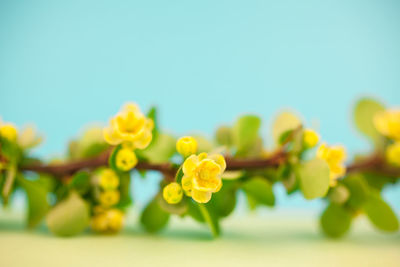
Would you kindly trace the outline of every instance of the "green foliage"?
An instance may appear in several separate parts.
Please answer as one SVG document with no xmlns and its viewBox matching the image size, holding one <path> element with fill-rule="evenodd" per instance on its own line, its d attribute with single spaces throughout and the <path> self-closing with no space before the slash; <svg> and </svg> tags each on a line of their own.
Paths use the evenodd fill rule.
<svg viewBox="0 0 400 267">
<path fill-rule="evenodd" d="M 73 176 L 69 184 L 69 188 L 76 191 L 77 192 L 82 195 L 86 194 L 89 191 L 90 187 L 90 174 L 86 171 L 80 171 Z"/>
<path fill-rule="evenodd" d="M 260 204 L 268 206 L 274 206 L 275 202 L 275 197 L 272 188 L 272 184 L 265 178 L 260 176 L 256 176 L 251 178 L 247 181 L 243 183 L 242 187 L 246 194 L 249 200 L 251 206 L 255 206 Z"/>
<path fill-rule="evenodd" d="M 233 145 L 233 141 L 232 132 L 231 128 L 227 126 L 222 126 L 218 128 L 215 135 L 216 141 L 219 145 L 223 145 L 229 147 Z"/>
<path fill-rule="evenodd" d="M 175 143 L 176 141 L 174 137 L 170 135 L 163 133 L 159 133 L 157 138 L 149 147 L 142 151 L 138 151 L 136 152 L 139 156 L 144 158 L 149 161 L 155 163 L 159 163 L 168 161 L 170 158 L 175 152 Z"/>
<path fill-rule="evenodd" d="M 226 217 L 230 215 L 233 211 L 236 205 L 236 201 L 237 201 L 236 197 L 237 189 L 239 184 L 235 181 L 224 181 L 224 183 L 220 191 L 214 194 L 210 202 L 210 205 L 212 205 L 215 212 L 220 218 Z"/>
<path fill-rule="evenodd" d="M 31 181 L 26 179 L 21 176 L 18 176 L 17 179 L 19 185 L 23 188 L 26 193 L 27 197 L 28 205 L 27 226 L 30 228 L 34 227 L 40 223 L 48 211 L 49 209 L 49 205 L 47 200 L 47 196 L 48 192 L 45 187 L 41 184 L 39 180 Z"/>
<path fill-rule="evenodd" d="M 370 190 L 362 175 L 360 174 L 352 174 L 354 175 L 350 175 L 343 180 L 343 183 L 349 191 L 351 193 L 347 202 L 347 205 L 354 209 L 360 209 L 367 199 L 368 199 Z"/>
<path fill-rule="evenodd" d="M 343 206 L 332 203 L 326 208 L 321 217 L 320 221 L 321 227 L 324 233 L 328 236 L 333 238 L 337 238 L 343 236 L 350 228 L 351 223 L 352 219 L 352 213 Z"/>
<path fill-rule="evenodd" d="M 159 201 L 156 196 L 150 203 L 149 203 L 143 211 L 140 218 L 140 222 L 147 232 L 154 233 L 159 231 L 163 229 L 167 224 L 169 220 L 170 216 L 170 214 L 162 209 L 159 204 Z"/>
<path fill-rule="evenodd" d="M 159 206 L 165 211 L 171 214 L 182 215 L 186 214 L 188 210 L 188 206 L 187 202 L 188 202 L 187 198 L 182 198 L 182 199 L 179 203 L 175 204 L 171 204 L 167 203 L 163 197 L 162 198 L 162 194 L 158 194 L 156 197 L 156 198 L 158 201 Z"/>
<path fill-rule="evenodd" d="M 296 170 L 296 174 L 300 183 L 300 187 L 303 194 L 306 199 L 312 199 L 325 196 L 329 188 L 329 180 L 330 182 L 329 173 L 329 168 L 326 162 L 320 159 L 316 158 L 305 162 L 297 166 Z"/>
<path fill-rule="evenodd" d="M 89 222 L 89 211 L 88 204 L 82 199 L 78 193 L 72 191 L 67 198 L 62 201 L 52 208 L 48 214 L 46 219 L 47 225 L 51 232 L 56 235 L 61 236 L 72 236 L 80 233 L 88 226 Z"/>
<path fill-rule="evenodd" d="M 261 119 L 254 115 L 244 115 L 238 119 L 233 127 L 232 132 L 233 142 L 236 147 L 238 155 L 242 155 L 246 154 L 246 151 L 252 148 L 257 141 L 259 135 L 258 134 L 261 124 Z"/>
<path fill-rule="evenodd" d="M 371 194 L 367 201 L 365 203 L 363 207 L 366 214 L 369 219 L 374 226 L 379 229 L 383 231 L 390 232 L 396 232 L 399 228 L 399 223 L 397 218 L 395 214 L 388 204 L 377 194 Z"/>
<path fill-rule="evenodd" d="M 116 172 L 120 172 L 116 164 L 116 157 L 119 150 L 122 149 L 122 145 L 120 144 L 113 148 L 113 149 L 110 155 L 108 162 L 109 167 Z"/>
<path fill-rule="evenodd" d="M 367 137 L 374 143 L 379 146 L 382 141 L 382 137 L 375 128 L 373 122 L 373 118 L 376 113 L 385 109 L 384 105 L 371 98 L 361 98 L 356 104 L 354 110 L 354 121 L 356 126 L 359 131 Z"/>
<path fill-rule="evenodd" d="M 202 215 L 214 238 L 218 237 L 220 234 L 220 229 L 218 216 L 215 211 L 209 203 L 207 204 L 198 203 L 197 205 L 198 205 L 200 212 Z"/>
</svg>

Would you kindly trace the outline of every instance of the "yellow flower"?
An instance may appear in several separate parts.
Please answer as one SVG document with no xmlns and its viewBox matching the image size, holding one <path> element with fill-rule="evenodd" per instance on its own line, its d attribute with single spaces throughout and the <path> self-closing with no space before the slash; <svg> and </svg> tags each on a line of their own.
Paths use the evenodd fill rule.
<svg viewBox="0 0 400 267">
<path fill-rule="evenodd" d="M 319 136 L 314 130 L 310 129 L 305 129 L 303 133 L 303 144 L 304 144 L 306 148 L 311 148 L 315 146 L 316 146 L 319 141 Z"/>
<path fill-rule="evenodd" d="M 138 162 L 136 155 L 132 149 L 128 148 L 122 148 L 117 152 L 116 159 L 116 164 L 117 168 L 123 171 L 128 171 L 135 167 Z"/>
<path fill-rule="evenodd" d="M 109 191 L 105 191 L 100 193 L 99 200 L 100 204 L 105 207 L 109 207 L 114 205 L 118 203 L 120 198 L 120 194 L 119 191 L 115 190 L 111 190 Z"/>
<path fill-rule="evenodd" d="M 119 185 L 119 178 L 115 172 L 112 169 L 106 168 L 102 170 L 101 170 L 99 174 L 99 184 L 102 189 L 107 190 L 112 190 L 116 189 Z"/>
<path fill-rule="evenodd" d="M 389 145 L 386 150 L 386 156 L 387 160 L 389 163 L 400 167 L 400 141 L 398 141 L 393 144 Z"/>
<path fill-rule="evenodd" d="M 91 222 L 91 226 L 93 230 L 99 232 L 104 232 L 102 233 L 108 232 L 113 233 L 118 231 L 122 228 L 123 224 L 123 219 L 124 215 L 121 210 L 115 209 L 110 209 L 97 214 L 93 217 Z"/>
<path fill-rule="evenodd" d="M 152 131 L 154 124 L 152 120 L 148 118 L 142 113 L 137 105 L 132 103 L 130 103 L 125 105 L 121 111 L 117 115 L 111 119 L 109 126 L 104 129 L 104 137 L 107 142 L 112 145 L 117 145 L 123 143 L 129 143 L 134 148 L 143 149 L 147 147 L 150 143 L 152 139 Z"/>
<path fill-rule="evenodd" d="M 317 158 L 319 158 L 325 160 L 328 164 L 330 171 L 330 185 L 334 187 L 337 183 L 337 179 L 344 175 L 346 171 L 345 164 L 344 166 L 344 161 L 346 157 L 346 152 L 344 147 L 342 146 L 328 146 L 325 143 L 321 144 L 317 151 Z"/>
<path fill-rule="evenodd" d="M 11 123 L 1 123 L 0 121 L 0 134 L 3 138 L 8 139 L 8 140 L 13 142 L 16 141 L 18 133 L 18 131 L 15 125 Z"/>
<path fill-rule="evenodd" d="M 374 120 L 373 121 L 376 129 L 383 135 L 393 139 L 400 140 L 400 110 L 387 110 L 378 113 L 374 116 Z"/>
<path fill-rule="evenodd" d="M 222 185 L 221 176 L 226 167 L 225 159 L 222 155 L 216 154 L 208 156 L 205 152 L 198 155 L 192 155 L 185 160 L 182 167 L 184 175 L 182 179 L 182 187 L 184 190 L 186 195 L 191 196 L 196 202 L 205 203 L 211 199 L 212 193 L 218 192 Z"/>
<path fill-rule="evenodd" d="M 41 143 L 43 139 L 42 137 L 37 135 L 35 127 L 33 125 L 29 125 L 25 127 L 18 136 L 17 139 L 19 146 L 25 149 L 28 149 L 36 146 Z"/>
<path fill-rule="evenodd" d="M 164 187 L 163 192 L 163 198 L 170 204 L 176 204 L 180 202 L 183 196 L 182 188 L 181 187 L 178 183 L 174 182 L 171 183 Z"/>
<path fill-rule="evenodd" d="M 195 138 L 194 138 L 190 136 L 184 136 L 179 139 L 176 144 L 176 148 L 179 154 L 180 154 L 185 157 L 187 157 L 197 152 L 198 144 Z"/>
</svg>

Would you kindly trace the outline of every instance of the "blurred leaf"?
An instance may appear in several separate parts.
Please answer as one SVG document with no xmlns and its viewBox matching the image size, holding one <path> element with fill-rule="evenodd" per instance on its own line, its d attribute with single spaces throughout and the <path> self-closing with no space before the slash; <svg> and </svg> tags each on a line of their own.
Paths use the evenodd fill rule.
<svg viewBox="0 0 400 267">
<path fill-rule="evenodd" d="M 223 145 L 228 147 L 232 146 L 233 143 L 232 132 L 231 128 L 227 126 L 221 126 L 217 129 L 216 134 L 216 140 L 219 145 Z"/>
<path fill-rule="evenodd" d="M 101 143 L 93 143 L 86 147 L 82 152 L 82 153 L 81 157 L 86 158 L 91 158 L 101 154 L 102 153 L 106 151 L 109 147 L 110 146 L 106 143 L 105 142 Z"/>
<path fill-rule="evenodd" d="M 150 144 L 150 147 L 158 138 L 159 133 L 158 116 L 157 107 L 153 106 L 149 111 L 147 114 L 147 117 L 153 120 L 154 124 L 154 127 L 152 131 L 152 140 Z"/>
<path fill-rule="evenodd" d="M 396 232 L 399 228 L 399 223 L 397 218 L 395 214 L 389 205 L 383 200 L 382 200 L 378 194 L 371 194 L 370 198 L 365 202 L 364 206 L 364 210 L 369 219 L 375 227 L 381 230 L 388 232 Z"/>
<path fill-rule="evenodd" d="M 12 142 L 7 139 L 0 136 L 0 154 L 5 157 L 7 158 L 10 163 L 10 165 L 14 165 L 18 163 L 20 160 L 22 156 L 22 151 L 19 147 L 15 142 Z"/>
<path fill-rule="evenodd" d="M 397 178 L 391 177 L 387 177 L 381 174 L 372 173 L 364 172 L 363 175 L 365 180 L 368 184 L 371 187 L 376 189 L 380 191 L 383 189 L 386 184 L 393 184 L 396 182 Z"/>
<path fill-rule="evenodd" d="M 352 219 L 352 213 L 346 209 L 342 206 L 331 203 L 325 210 L 322 215 L 320 219 L 320 223 L 323 231 L 326 235 L 331 237 L 336 238 L 343 236 L 350 228 L 351 223 Z"/>
<path fill-rule="evenodd" d="M 200 211 L 214 238 L 218 237 L 220 233 L 220 229 L 218 217 L 216 213 L 212 209 L 208 202 L 208 204 L 198 203 L 198 206 Z"/>
<path fill-rule="evenodd" d="M 257 202 L 258 203 L 263 204 L 269 206 L 274 206 L 275 202 L 275 199 L 274 194 L 272 188 L 272 184 L 267 180 L 263 177 L 257 176 L 251 178 L 243 184 L 242 188 L 250 198 L 251 199 Z"/>
<path fill-rule="evenodd" d="M 328 195 L 329 198 L 332 203 L 339 204 L 343 204 L 348 200 L 350 196 L 350 192 L 346 186 L 339 184 L 338 185 L 331 189 L 331 190 Z"/>
<path fill-rule="evenodd" d="M 191 135 L 196 139 L 196 140 L 198 144 L 198 153 L 205 152 L 209 152 L 213 150 L 213 145 L 208 139 L 203 136 L 198 134 Z"/>
<path fill-rule="evenodd" d="M 152 145 L 145 149 L 146 150 L 138 151 L 134 151 L 140 156 L 145 158 L 149 161 L 155 163 L 160 163 L 168 161 L 171 156 L 175 153 L 175 143 L 176 141 L 174 137 L 170 135 L 162 133 L 159 133 L 157 138 Z"/>
<path fill-rule="evenodd" d="M 80 233 L 88 226 L 89 222 L 89 209 L 87 203 L 82 199 L 78 193 L 72 191 L 66 199 L 62 201 L 53 208 L 48 213 L 46 221 L 49 229 L 53 234 L 61 236 L 70 236 L 75 235 Z"/>
<path fill-rule="evenodd" d="M 281 112 L 276 118 L 273 123 L 272 129 L 272 133 L 275 141 L 278 144 L 281 139 L 282 135 L 287 135 L 289 130 L 293 130 L 299 127 L 302 123 L 300 119 L 293 113 L 292 112 L 284 111 L 286 112 Z"/>
<path fill-rule="evenodd" d="M 154 233 L 159 231 L 164 228 L 167 224 L 169 220 L 170 216 L 170 214 L 165 211 L 160 207 L 159 202 L 155 197 L 146 207 L 143 211 L 140 220 L 141 223 L 144 227 L 147 232 Z"/>
<path fill-rule="evenodd" d="M 165 200 L 160 193 L 159 195 L 158 193 L 157 197 L 156 197 L 161 208 L 165 211 L 172 214 L 181 215 L 187 213 L 188 207 L 186 198 L 182 198 L 182 199 L 179 203 L 175 204 L 170 204 L 167 202 Z"/>
<path fill-rule="evenodd" d="M 226 217 L 231 214 L 234 209 L 236 205 L 236 199 L 237 183 L 235 182 L 225 181 L 220 191 L 216 193 L 214 193 L 210 202 L 210 205 L 214 206 L 214 208 L 219 217 Z"/>
<path fill-rule="evenodd" d="M 200 211 L 199 207 L 197 204 L 197 202 L 194 202 L 191 198 L 187 201 L 188 209 L 187 214 L 193 218 L 195 220 L 201 223 L 204 223 L 205 221 L 203 216 L 201 212 Z"/>
<path fill-rule="evenodd" d="M 120 194 L 120 200 L 118 204 L 117 203 L 116 208 L 120 209 L 124 209 L 131 205 L 132 204 L 132 200 L 130 192 L 130 186 L 131 176 L 130 172 L 124 172 L 126 173 L 121 173 L 119 174 L 120 184 L 119 188 Z"/>
<path fill-rule="evenodd" d="M 371 98 L 361 98 L 356 104 L 354 110 L 354 118 L 355 124 L 358 130 L 376 144 L 379 145 L 382 141 L 382 137 L 376 129 L 373 122 L 373 118 L 376 113 L 385 109 L 384 105 Z"/>
<path fill-rule="evenodd" d="M 80 194 L 83 195 L 88 192 L 88 191 L 90 188 L 90 176 L 88 172 L 84 171 L 79 171 L 81 172 L 77 172 L 72 178 L 69 184 L 69 188 L 72 189 L 73 189 Z"/>
<path fill-rule="evenodd" d="M 328 191 L 330 179 L 329 174 L 329 167 L 327 163 L 323 160 L 315 158 L 301 164 L 297 166 L 296 171 L 297 178 L 300 182 L 300 187 L 306 199 L 312 199 L 325 196 Z"/>
<path fill-rule="evenodd" d="M 34 227 L 40 223 L 48 211 L 49 209 L 49 205 L 47 200 L 47 196 L 48 192 L 45 187 L 43 187 L 41 183 L 37 181 L 32 181 L 24 179 L 22 176 L 18 176 L 17 179 L 18 183 L 25 191 L 27 196 L 28 204 L 28 209 L 27 224 L 29 228 Z"/>
<path fill-rule="evenodd" d="M 237 149 L 237 154 L 242 155 L 246 153 L 248 149 L 249 149 L 257 142 L 258 132 L 260 128 L 261 123 L 261 119 L 254 115 L 244 115 L 237 120 L 232 130 L 233 141 Z"/>
<path fill-rule="evenodd" d="M 350 193 L 350 195 L 346 205 L 348 205 L 354 209 L 359 209 L 364 203 L 367 199 L 368 199 L 370 190 L 367 183 L 366 183 L 361 174 L 353 174 L 348 176 L 341 182 L 349 189 Z"/>
<path fill-rule="evenodd" d="M 235 180 L 240 178 L 243 177 L 244 173 L 243 171 L 239 170 L 237 171 L 225 171 L 222 175 L 222 179 L 225 180 Z"/>
</svg>

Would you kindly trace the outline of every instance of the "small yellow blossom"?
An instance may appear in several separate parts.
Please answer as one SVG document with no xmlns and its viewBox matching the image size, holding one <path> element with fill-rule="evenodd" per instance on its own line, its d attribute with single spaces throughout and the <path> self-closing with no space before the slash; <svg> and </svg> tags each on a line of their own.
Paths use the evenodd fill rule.
<svg viewBox="0 0 400 267">
<path fill-rule="evenodd" d="M 178 140 L 176 144 L 176 148 L 179 154 L 180 154 L 185 157 L 187 157 L 197 152 L 198 144 L 195 138 L 194 138 L 190 136 L 185 136 L 178 139 Z"/>
<path fill-rule="evenodd" d="M 132 149 L 128 148 L 122 148 L 117 152 L 116 159 L 116 164 L 117 168 L 123 171 L 128 171 L 135 167 L 138 162 L 136 155 Z"/>
<path fill-rule="evenodd" d="M 130 103 L 125 105 L 121 111 L 117 115 L 111 119 L 109 126 L 104 129 L 104 137 L 107 142 L 112 145 L 117 145 L 123 143 L 127 143 L 131 144 L 133 148 L 143 149 L 147 147 L 150 143 L 152 139 L 152 130 L 154 126 L 153 120 L 148 118 L 142 113 L 137 105 L 133 103 Z"/>
<path fill-rule="evenodd" d="M 389 145 L 386 150 L 386 157 L 388 162 L 393 165 L 398 166 L 400 167 L 400 141 L 398 141 L 393 144 Z"/>
<path fill-rule="evenodd" d="M 110 209 L 97 214 L 92 218 L 91 222 L 91 226 L 94 231 L 98 232 L 107 233 L 107 232 L 112 233 L 118 232 L 121 228 L 122 230 L 124 214 L 120 210 L 116 209 Z"/>
<path fill-rule="evenodd" d="M 400 140 L 400 109 L 396 110 L 388 110 L 380 112 L 375 115 L 373 120 L 375 127 L 381 134 L 385 136 L 396 140 Z"/>
<path fill-rule="evenodd" d="M 198 155 L 192 155 L 185 160 L 182 167 L 184 175 L 182 179 L 182 187 L 184 190 L 186 195 L 191 196 L 196 202 L 205 203 L 211 199 L 212 193 L 218 192 L 222 185 L 221 175 L 222 175 L 226 167 L 225 158 L 219 154 L 214 154 L 209 156 L 205 153 L 201 153 Z"/>
<path fill-rule="evenodd" d="M 16 141 L 18 133 L 18 131 L 15 125 L 11 123 L 0 123 L 0 134 L 3 138 L 8 139 L 8 140 L 13 142 Z"/>
<path fill-rule="evenodd" d="M 303 133 L 303 144 L 304 144 L 306 148 L 311 148 L 315 146 L 316 146 L 319 141 L 319 136 L 314 130 L 310 129 L 305 129 Z"/>
<path fill-rule="evenodd" d="M 330 171 L 330 185 L 334 187 L 337 183 L 337 179 L 344 175 L 346 171 L 345 164 L 344 166 L 344 161 L 346 157 L 346 152 L 344 147 L 342 146 L 328 146 L 325 143 L 321 144 L 317 151 L 317 158 L 323 159 L 324 160 L 328 163 Z"/>
<path fill-rule="evenodd" d="M 102 189 L 107 190 L 112 190 L 116 189 L 119 185 L 119 178 L 115 172 L 112 169 L 108 168 L 104 168 L 106 169 L 102 169 L 99 174 L 99 185 Z"/>
<path fill-rule="evenodd" d="M 100 204 L 105 207 L 109 207 L 114 205 L 118 203 L 120 199 L 120 195 L 119 191 L 115 190 L 108 190 L 110 191 L 105 191 L 100 193 L 99 200 Z"/>
<path fill-rule="evenodd" d="M 171 183 L 164 187 L 163 192 L 163 198 L 170 204 L 176 204 L 180 202 L 183 196 L 182 188 L 181 187 L 178 183 L 174 182 Z"/>
</svg>

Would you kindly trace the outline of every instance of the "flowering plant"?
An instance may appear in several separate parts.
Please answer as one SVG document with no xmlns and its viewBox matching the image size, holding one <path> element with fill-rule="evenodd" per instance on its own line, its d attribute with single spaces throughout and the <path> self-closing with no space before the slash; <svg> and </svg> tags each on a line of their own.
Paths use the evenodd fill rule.
<svg viewBox="0 0 400 267">
<path fill-rule="evenodd" d="M 321 229 L 328 237 L 339 237 L 347 233 L 353 220 L 364 213 L 375 227 L 386 232 L 398 232 L 399 224 L 396 215 L 381 195 L 383 188 L 395 184 L 400 176 L 400 110 L 385 109 L 383 104 L 369 98 L 363 98 L 358 101 L 353 110 L 355 126 L 371 143 L 371 153 L 367 155 L 357 155 L 351 162 L 343 145 L 325 143 L 315 129 L 307 128 L 304 123 L 295 113 L 286 111 L 279 114 L 275 119 L 272 126 L 273 147 L 267 148 L 260 132 L 261 119 L 254 115 L 241 116 L 230 126 L 222 126 L 218 128 L 213 139 L 209 140 L 201 136 L 185 136 L 178 139 L 160 130 L 155 107 L 145 115 L 136 104 L 128 103 L 113 117 L 106 128 L 92 128 L 70 143 L 65 158 L 48 162 L 32 157 L 30 150 L 43 140 L 31 126 L 20 131 L 14 124 L 0 121 L 0 178 L 1 200 L 4 206 L 8 204 L 10 196 L 17 190 L 23 190 L 28 197 L 27 226 L 36 227 L 44 218 L 49 229 L 56 235 L 65 236 L 76 235 L 88 228 L 97 233 L 116 233 L 122 229 L 127 208 L 132 204 L 130 185 L 132 175 L 147 176 L 147 172 L 154 171 L 161 173 L 163 178 L 160 184 L 159 192 L 140 214 L 140 221 L 147 232 L 158 232 L 167 225 L 171 216 L 189 217 L 208 226 L 214 237 L 220 235 L 220 221 L 229 216 L 236 207 L 238 191 L 246 196 L 250 210 L 264 206 L 271 207 L 275 205 L 274 184 L 282 183 L 289 195 L 300 191 L 306 200 L 322 198 L 327 204 L 320 218 Z"/>
</svg>

